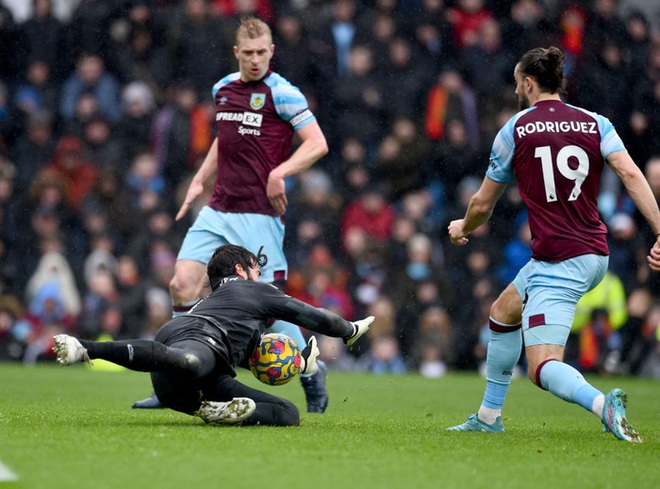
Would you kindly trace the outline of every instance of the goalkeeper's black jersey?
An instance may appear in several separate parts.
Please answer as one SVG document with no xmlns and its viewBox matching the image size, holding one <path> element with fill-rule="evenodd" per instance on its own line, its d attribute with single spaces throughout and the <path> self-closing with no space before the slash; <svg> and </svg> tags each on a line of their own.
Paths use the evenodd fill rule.
<svg viewBox="0 0 660 489">
<path fill-rule="evenodd" d="M 245 280 L 236 275 L 225 279 L 208 297 L 197 304 L 189 313 L 171 320 L 160 329 L 155 339 L 167 345 L 182 341 L 193 340 L 202 342 L 213 349 L 225 362 L 226 373 L 235 374 L 233 366 L 246 366 L 247 359 L 258 343 L 260 336 L 275 320 L 280 319 L 319 333 L 335 337 L 347 337 L 354 333 L 353 324 L 330 311 L 312 306 L 289 296 L 270 284 Z M 306 345 L 298 345 L 301 350 Z"/>
</svg>

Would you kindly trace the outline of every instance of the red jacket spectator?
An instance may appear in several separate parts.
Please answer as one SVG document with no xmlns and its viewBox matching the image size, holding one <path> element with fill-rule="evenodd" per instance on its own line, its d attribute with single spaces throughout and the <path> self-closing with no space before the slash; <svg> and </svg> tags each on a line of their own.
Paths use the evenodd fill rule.
<svg viewBox="0 0 660 489">
<path fill-rule="evenodd" d="M 396 212 L 394 208 L 383 195 L 375 189 L 371 188 L 364 191 L 362 195 L 356 200 L 348 205 L 343 214 L 341 230 L 342 240 L 351 229 L 356 228 L 360 228 L 367 236 L 379 241 L 387 240 L 390 237 L 392 225 L 396 216 Z"/>
<path fill-rule="evenodd" d="M 73 208 L 78 209 L 82 200 L 90 189 L 96 184 L 98 177 L 98 169 L 92 164 L 83 160 L 82 147 L 82 142 L 78 137 L 72 136 L 64 136 L 58 143 L 53 160 L 41 171 L 45 173 L 52 173 L 58 176 L 65 183 L 67 201 Z"/>
</svg>

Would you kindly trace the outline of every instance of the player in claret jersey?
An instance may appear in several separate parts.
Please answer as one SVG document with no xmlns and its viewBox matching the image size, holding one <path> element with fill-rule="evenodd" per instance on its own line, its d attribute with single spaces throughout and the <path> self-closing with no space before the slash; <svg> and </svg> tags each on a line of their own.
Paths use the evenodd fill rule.
<svg viewBox="0 0 660 489">
<path fill-rule="evenodd" d="M 283 288 L 287 274 L 287 263 L 283 250 L 285 228 L 283 217 L 288 202 L 285 191 L 285 179 L 309 168 L 328 151 L 326 140 L 302 93 L 281 76 L 271 71 L 270 64 L 275 48 L 269 26 L 257 18 L 245 18 L 237 30 L 234 52 L 240 71 L 224 77 L 215 84 L 212 91 L 216 106 L 217 135 L 204 161 L 193 178 L 176 219 L 181 219 L 206 185 L 214 182 L 211 200 L 200 212 L 187 234 L 178 255 L 170 290 L 175 316 L 187 313 L 200 299 L 208 261 L 217 246 L 230 243 L 244 246 L 255 254 L 265 253 L 270 259 L 262 271 L 262 280 Z M 324 413 L 328 403 L 325 365 L 318 361 L 318 370 L 300 377 L 306 396 L 308 412 Z M 299 345 L 305 345 L 304 337 L 296 325 L 278 320 L 270 330 L 288 335 Z M 132 406 L 138 408 L 162 407 L 157 398 L 153 396 Z M 299 136 L 301 143 L 292 154 L 293 133 Z"/>
<path fill-rule="evenodd" d="M 627 396 L 618 388 L 605 395 L 589 384 L 579 372 L 563 361 L 565 346 L 579 299 L 600 282 L 608 267 L 607 229 L 598 216 L 597 201 L 601 176 L 605 164 L 609 164 L 622 181 L 628 193 L 656 235 L 660 234 L 660 213 L 652 192 L 642 173 L 632 160 L 610 121 L 603 116 L 563 103 L 560 96 L 564 89 L 563 62 L 564 56 L 560 48 L 535 48 L 525 53 L 515 67 L 514 76 L 521 111 L 511 118 L 498 133 L 492 147 L 489 166 L 481 187 L 471 200 L 464 218 L 450 222 L 448 229 L 452 243 L 459 246 L 467 244 L 469 233 L 488 220 L 507 183 L 515 177 L 527 208 L 532 236 L 532 258 L 492 305 L 490 313 L 490 338 L 487 356 L 487 383 L 481 408 L 464 423 L 448 430 L 499 432 L 504 431 L 501 414 L 512 372 L 520 357 L 523 337 L 530 379 L 538 386 L 569 402 L 576 403 L 600 418 L 605 430 L 624 441 L 641 442 L 641 438 L 627 421 L 625 411 Z M 656 240 L 647 259 L 652 271 L 660 271 L 660 244 Z"/>
</svg>

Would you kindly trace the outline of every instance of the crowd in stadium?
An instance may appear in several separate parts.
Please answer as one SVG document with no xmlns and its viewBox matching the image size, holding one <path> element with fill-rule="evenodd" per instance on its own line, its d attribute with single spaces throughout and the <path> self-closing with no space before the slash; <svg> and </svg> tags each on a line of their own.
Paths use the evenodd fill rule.
<svg viewBox="0 0 660 489">
<path fill-rule="evenodd" d="M 210 89 L 218 79 L 236 69 L 232 52 L 235 30 L 242 15 L 257 15 L 272 26 L 275 46 L 274 69 L 303 91 L 328 141 L 331 152 L 309 170 L 288 182 L 286 254 L 289 261 L 288 293 L 351 320 L 373 314 L 376 318 L 366 339 L 350 352 L 330 338 L 320 338 L 321 351 L 330 368 L 394 374 L 413 371 L 435 378 L 450 370 L 477 370 L 485 357 L 485 327 L 491 302 L 529 258 L 529 228 L 516 186 L 511 184 L 490 222 L 472 233 L 468 246 L 452 247 L 446 233 L 448 221 L 461 217 L 484 175 L 493 138 L 504 122 L 518 110 L 513 81 L 514 63 L 530 47 L 555 45 L 565 50 L 568 81 L 565 100 L 609 117 L 660 201 L 660 3 L 637 0 L 32 0 L 0 0 L 0 359 L 33 363 L 52 360 L 52 336 L 63 331 L 84 338 L 150 338 L 172 315 L 168 286 L 181 240 L 196 214 L 174 221 L 189 181 L 214 139 L 215 106 Z M 580 302 L 567 359 L 587 372 L 660 377 L 660 279 L 644 263 L 654 237 L 612 173 L 605 173 L 598 207 L 610 233 L 610 272 L 601 285 Z"/>
</svg>

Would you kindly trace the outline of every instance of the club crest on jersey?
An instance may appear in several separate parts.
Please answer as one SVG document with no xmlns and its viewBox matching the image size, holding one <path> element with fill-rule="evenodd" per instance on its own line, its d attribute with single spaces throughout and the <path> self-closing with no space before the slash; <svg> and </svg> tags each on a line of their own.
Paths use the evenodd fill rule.
<svg viewBox="0 0 660 489">
<path fill-rule="evenodd" d="M 266 99 L 266 94 L 258 93 L 252 93 L 251 96 L 250 102 L 250 106 L 253 110 L 257 110 L 261 109 L 265 105 Z"/>
</svg>

